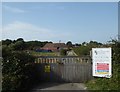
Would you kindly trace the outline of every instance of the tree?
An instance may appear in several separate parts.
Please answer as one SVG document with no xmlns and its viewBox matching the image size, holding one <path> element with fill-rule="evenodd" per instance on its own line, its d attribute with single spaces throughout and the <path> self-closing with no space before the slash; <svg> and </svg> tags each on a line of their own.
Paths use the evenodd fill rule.
<svg viewBox="0 0 120 92">
<path fill-rule="evenodd" d="M 22 41 L 17 41 L 17 42 L 10 44 L 9 47 L 10 47 L 14 50 L 24 50 L 25 48 L 25 43 Z"/>
<path fill-rule="evenodd" d="M 83 42 L 82 45 L 85 46 L 87 45 L 87 42 Z"/>
<path fill-rule="evenodd" d="M 4 45 L 8 45 L 12 43 L 12 40 L 8 39 L 4 40 L 2 40 L 2 44 Z"/>
<path fill-rule="evenodd" d="M 71 41 L 69 41 L 65 44 L 69 47 L 67 48 L 71 48 L 73 46 Z"/>
<path fill-rule="evenodd" d="M 103 44 L 96 41 L 90 41 L 88 44 L 89 46 L 94 47 L 98 47 L 102 45 L 103 45 Z"/>
<path fill-rule="evenodd" d="M 24 39 L 23 38 L 19 38 L 15 41 L 24 41 Z"/>
<path fill-rule="evenodd" d="M 81 46 L 81 44 L 75 43 L 75 46 Z"/>
</svg>

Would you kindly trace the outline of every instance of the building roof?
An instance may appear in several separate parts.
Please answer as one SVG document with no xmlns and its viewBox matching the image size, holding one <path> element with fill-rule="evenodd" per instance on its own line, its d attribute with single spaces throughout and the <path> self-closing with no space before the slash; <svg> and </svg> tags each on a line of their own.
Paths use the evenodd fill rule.
<svg viewBox="0 0 120 92">
<path fill-rule="evenodd" d="M 57 47 L 62 48 L 66 48 L 68 47 L 64 44 L 66 43 L 46 43 L 44 47 L 42 48 L 59 48 Z"/>
<path fill-rule="evenodd" d="M 54 47 L 66 47 L 65 43 L 53 43 Z"/>
<path fill-rule="evenodd" d="M 43 48 L 49 48 L 54 47 L 53 43 L 46 43 Z"/>
</svg>

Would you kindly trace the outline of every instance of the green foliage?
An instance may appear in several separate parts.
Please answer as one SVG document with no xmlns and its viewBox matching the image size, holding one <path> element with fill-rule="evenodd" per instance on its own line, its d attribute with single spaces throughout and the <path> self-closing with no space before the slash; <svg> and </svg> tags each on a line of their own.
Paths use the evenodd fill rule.
<svg viewBox="0 0 120 92">
<path fill-rule="evenodd" d="M 29 82 L 33 82 L 32 81 L 34 78 L 34 68 L 33 63 L 35 59 L 34 57 L 24 52 L 20 51 L 15 51 L 10 48 L 9 47 L 9 46 L 4 45 L 2 49 L 3 51 L 3 55 L 2 66 L 3 66 L 2 70 L 3 80 L 2 87 L 2 91 L 5 92 L 19 90 L 24 90 L 28 88 L 29 86 Z"/>
<path fill-rule="evenodd" d="M 17 41 L 17 42 L 13 44 L 13 43 L 9 45 L 11 49 L 12 48 L 14 50 L 24 50 L 25 49 L 25 45 L 23 41 Z"/>
<path fill-rule="evenodd" d="M 4 40 L 2 42 L 3 45 L 8 45 L 12 43 L 12 40 L 8 39 Z"/>
<path fill-rule="evenodd" d="M 13 41 L 9 39 L 3 40 L 2 41 L 2 45 L 7 45 L 8 46 L 9 44 L 10 48 L 12 48 L 14 50 L 35 50 L 37 47 L 37 49 L 42 47 L 47 43 L 51 43 L 53 42 L 43 41 L 45 42 L 37 41 L 27 41 L 25 42 L 23 38 L 18 38 L 17 40 L 13 40 Z"/>
<path fill-rule="evenodd" d="M 24 39 L 23 38 L 19 38 L 15 41 L 24 41 Z"/>
<path fill-rule="evenodd" d="M 79 46 L 81 47 L 73 48 L 73 49 L 78 56 L 85 55 L 89 55 L 90 51 L 89 47 L 83 46 Z"/>
<path fill-rule="evenodd" d="M 8 39 L 6 40 L 1 41 L 3 42 L 2 47 L 2 58 L 3 56 L 2 63 L 2 67 L 3 65 L 2 72 L 3 77 L 2 82 L 3 80 L 2 85 L 2 91 L 5 92 L 17 91 L 21 90 L 23 92 L 27 90 L 32 86 L 37 83 L 39 82 L 39 78 L 40 78 L 38 71 L 38 69 L 34 63 L 35 59 L 33 55 L 33 54 L 26 52 L 26 50 L 28 51 L 30 49 L 34 49 L 38 46 L 39 48 L 45 44 L 46 43 L 48 42 L 33 41 L 25 42 L 22 38 L 18 38 L 18 39 L 13 41 Z"/>
<path fill-rule="evenodd" d="M 67 50 L 61 49 L 60 52 L 61 57 L 62 56 L 66 56 L 67 54 Z"/>
<path fill-rule="evenodd" d="M 34 50 L 44 46 L 46 43 L 51 43 L 53 42 L 44 41 L 46 42 L 36 41 L 27 41 L 29 42 L 25 42 L 26 49 L 29 50 Z"/>
<path fill-rule="evenodd" d="M 0 46 L 0 57 L 2 57 L 2 46 Z"/>
<path fill-rule="evenodd" d="M 66 44 L 68 47 L 69 48 L 73 46 L 71 41 L 68 41 Z"/>
<path fill-rule="evenodd" d="M 85 42 L 81 43 L 83 44 L 78 47 L 73 48 L 73 49 L 78 56 L 85 55 L 90 55 L 90 52 L 92 48 L 98 47 L 102 46 L 102 43 L 99 43 L 95 41 L 90 41 L 89 43 Z"/>
</svg>

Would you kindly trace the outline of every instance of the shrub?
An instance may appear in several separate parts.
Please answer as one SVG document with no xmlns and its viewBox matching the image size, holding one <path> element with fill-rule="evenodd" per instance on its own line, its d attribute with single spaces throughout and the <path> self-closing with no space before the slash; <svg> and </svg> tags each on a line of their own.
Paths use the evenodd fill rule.
<svg viewBox="0 0 120 92">
<path fill-rule="evenodd" d="M 60 52 L 61 57 L 62 56 L 66 56 L 67 54 L 67 50 L 61 49 Z"/>
<path fill-rule="evenodd" d="M 17 52 L 19 51 L 14 51 L 9 48 L 6 46 L 4 46 L 3 49 L 3 58 L 2 62 L 3 66 L 2 71 L 3 78 L 2 89 L 3 92 L 13 91 L 20 90 L 24 90 L 28 88 L 29 87 L 29 83 L 33 81 L 34 77 L 34 65 L 33 63 L 35 58 L 32 56 L 24 52 L 21 51 Z"/>
</svg>

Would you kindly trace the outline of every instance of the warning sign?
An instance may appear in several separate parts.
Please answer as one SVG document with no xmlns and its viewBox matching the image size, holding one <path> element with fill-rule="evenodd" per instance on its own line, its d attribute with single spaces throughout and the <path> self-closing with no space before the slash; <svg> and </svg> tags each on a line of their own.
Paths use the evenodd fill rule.
<svg viewBox="0 0 120 92">
<path fill-rule="evenodd" d="M 97 68 L 95 73 L 98 74 L 109 74 L 109 64 L 107 63 L 97 63 L 96 69 Z"/>
<path fill-rule="evenodd" d="M 111 48 L 92 48 L 92 55 L 93 69 L 93 76 L 104 77 L 110 78 L 111 76 Z"/>
<path fill-rule="evenodd" d="M 45 67 L 44 71 L 46 72 L 50 72 L 50 65 L 45 65 Z"/>
</svg>

